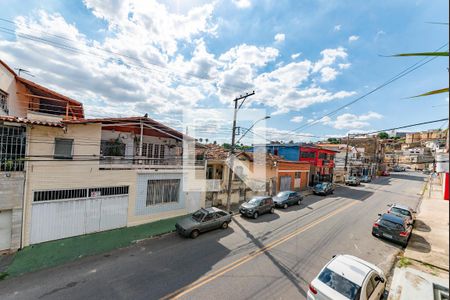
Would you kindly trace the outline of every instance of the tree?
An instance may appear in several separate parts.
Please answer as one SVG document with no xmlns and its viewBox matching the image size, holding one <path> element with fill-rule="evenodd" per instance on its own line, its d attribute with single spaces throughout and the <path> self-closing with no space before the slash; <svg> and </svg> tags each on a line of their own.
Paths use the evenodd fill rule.
<svg viewBox="0 0 450 300">
<path fill-rule="evenodd" d="M 389 134 L 385 132 L 380 132 L 378 135 L 379 138 L 382 139 L 387 139 L 389 138 Z"/>
<path fill-rule="evenodd" d="M 227 143 L 223 143 L 222 146 L 223 148 L 227 150 L 231 149 L 231 144 Z"/>
<path fill-rule="evenodd" d="M 328 138 L 328 139 L 327 141 L 332 144 L 340 144 L 341 142 L 341 140 L 336 138 Z"/>
</svg>

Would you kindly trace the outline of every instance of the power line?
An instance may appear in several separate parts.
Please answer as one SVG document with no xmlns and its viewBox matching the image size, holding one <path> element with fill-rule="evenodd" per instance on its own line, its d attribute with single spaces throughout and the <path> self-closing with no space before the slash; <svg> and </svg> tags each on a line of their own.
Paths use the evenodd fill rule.
<svg viewBox="0 0 450 300">
<path fill-rule="evenodd" d="M 339 111 L 364 99 L 368 96 L 372 94 L 386 86 L 394 82 L 412 72 L 430 62 L 437 58 L 436 56 L 431 58 L 424 58 L 420 60 L 414 64 L 408 67 L 387 81 L 363 95 L 348 103 L 324 115 L 318 119 L 312 122 L 298 127 L 292 130 L 291 132 L 297 131 L 301 129 L 308 128 L 318 123 L 326 117 L 333 115 Z M 437 52 L 448 45 L 448 43 L 444 44 L 433 52 Z"/>
<path fill-rule="evenodd" d="M 448 119 L 448 117 L 446 118 L 439 119 L 437 120 L 429 121 L 418 123 L 411 124 L 398 127 L 380 130 L 366 133 L 356 134 L 352 134 L 353 136 L 360 135 L 368 135 L 375 134 L 377 133 L 390 131 L 394 130 L 407 128 L 412 127 L 429 124 L 445 121 L 449 120 Z"/>
</svg>

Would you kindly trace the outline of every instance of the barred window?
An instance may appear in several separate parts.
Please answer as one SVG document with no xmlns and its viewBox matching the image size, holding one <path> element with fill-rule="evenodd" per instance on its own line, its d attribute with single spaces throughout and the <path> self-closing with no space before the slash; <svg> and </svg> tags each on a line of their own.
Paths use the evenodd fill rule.
<svg viewBox="0 0 450 300">
<path fill-rule="evenodd" d="M 147 143 L 143 143 L 142 146 L 142 156 L 145 156 L 143 157 L 147 156 Z"/>
<path fill-rule="evenodd" d="M 316 156 L 315 157 L 315 152 L 301 152 L 301 158 L 315 158 Z"/>
<path fill-rule="evenodd" d="M 165 145 L 160 145 L 160 158 L 164 158 L 165 152 Z"/>
<path fill-rule="evenodd" d="M 125 144 L 121 142 L 113 141 L 102 140 L 101 143 L 101 154 L 104 156 L 125 156 L 125 150 L 126 146 Z"/>
<path fill-rule="evenodd" d="M 175 203 L 179 201 L 180 183 L 180 179 L 167 179 L 165 180 L 148 180 L 147 193 L 146 206 L 156 205 L 160 204 L 169 203 Z"/>
<path fill-rule="evenodd" d="M 24 169 L 25 155 L 26 135 L 26 131 L 25 127 L 11 126 L 0 126 L 0 171 L 21 171 Z"/>
<path fill-rule="evenodd" d="M 148 157 L 151 158 L 153 157 L 153 144 L 148 144 Z"/>
<path fill-rule="evenodd" d="M 160 149 L 159 145 L 155 145 L 154 148 L 154 158 L 159 158 L 159 149 Z"/>
<path fill-rule="evenodd" d="M 7 114 L 9 113 L 7 101 L 8 94 L 2 90 L 0 90 L 0 109 L 1 109 Z"/>
<path fill-rule="evenodd" d="M 75 199 L 103 196 L 128 195 L 129 191 L 129 186 L 116 186 L 114 187 L 107 187 L 87 188 L 69 189 L 57 190 L 53 190 L 35 191 L 33 202 L 58 200 Z"/>
</svg>

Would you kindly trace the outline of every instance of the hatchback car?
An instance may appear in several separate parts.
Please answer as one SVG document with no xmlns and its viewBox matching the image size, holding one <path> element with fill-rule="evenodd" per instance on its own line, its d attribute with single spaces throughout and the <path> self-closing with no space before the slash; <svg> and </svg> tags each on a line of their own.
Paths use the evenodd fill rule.
<svg viewBox="0 0 450 300">
<path fill-rule="evenodd" d="M 372 180 L 371 176 L 367 175 L 365 175 L 361 177 L 360 180 L 360 181 L 364 183 L 368 183 L 372 181 Z"/>
<path fill-rule="evenodd" d="M 188 237 L 194 238 L 198 237 L 200 233 L 220 228 L 227 229 L 229 224 L 231 221 L 231 214 L 217 208 L 212 207 L 205 209 L 203 208 L 197 211 L 190 216 L 182 219 L 176 223 L 175 227 L 178 233 L 183 236 Z"/>
<path fill-rule="evenodd" d="M 384 292 L 386 281 L 385 276 L 382 270 L 376 266 L 357 257 L 349 255 L 338 255 L 333 258 L 320 272 L 316 278 L 310 283 L 307 295 L 308 300 L 370 300 L 380 299 Z"/>
<path fill-rule="evenodd" d="M 390 176 L 390 172 L 388 171 L 382 171 L 381 174 L 381 176 Z"/>
<path fill-rule="evenodd" d="M 387 212 L 401 217 L 406 218 L 411 222 L 414 223 L 416 218 L 416 211 L 414 210 L 410 207 L 406 205 L 400 204 L 396 203 L 398 204 L 391 204 L 387 206 L 390 207 Z"/>
<path fill-rule="evenodd" d="M 324 195 L 333 194 L 334 190 L 334 186 L 332 183 L 328 182 L 323 182 L 315 185 L 313 189 L 313 193 L 316 195 Z"/>
<path fill-rule="evenodd" d="M 354 176 L 349 176 L 345 181 L 345 185 L 349 185 L 356 186 L 360 185 L 360 179 L 358 177 Z"/>
<path fill-rule="evenodd" d="M 374 222 L 372 229 L 372 235 L 390 240 L 400 244 L 405 247 L 407 246 L 412 230 L 412 222 L 408 219 L 403 218 L 393 214 L 386 213 L 384 214 L 379 214 L 379 218 Z"/>
<path fill-rule="evenodd" d="M 288 206 L 298 204 L 296 205 L 300 205 L 302 200 L 303 200 L 303 196 L 299 193 L 294 191 L 283 191 L 279 193 L 273 198 L 274 203 L 276 207 L 288 208 Z"/>
<path fill-rule="evenodd" d="M 249 217 L 254 217 L 252 218 L 256 219 L 261 215 L 267 213 L 274 213 L 274 202 L 272 198 L 267 196 L 258 196 L 253 198 L 249 201 L 244 203 L 240 206 L 239 211 L 241 215 Z"/>
</svg>

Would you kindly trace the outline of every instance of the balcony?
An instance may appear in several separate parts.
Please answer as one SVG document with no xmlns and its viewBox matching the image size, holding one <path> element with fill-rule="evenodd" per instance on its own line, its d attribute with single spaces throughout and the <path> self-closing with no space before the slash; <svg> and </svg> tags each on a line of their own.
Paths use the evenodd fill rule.
<svg viewBox="0 0 450 300">
<path fill-rule="evenodd" d="M 183 161 L 183 157 L 179 156 L 177 157 L 159 158 L 137 157 L 136 156 L 128 158 L 124 156 L 102 156 L 100 162 L 100 170 L 123 169 L 121 170 L 138 169 L 180 169 L 184 167 L 190 167 L 192 166 L 196 169 L 201 169 L 205 168 L 205 160 L 199 160 Z"/>
</svg>

